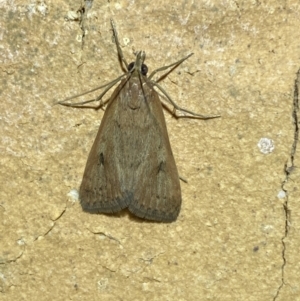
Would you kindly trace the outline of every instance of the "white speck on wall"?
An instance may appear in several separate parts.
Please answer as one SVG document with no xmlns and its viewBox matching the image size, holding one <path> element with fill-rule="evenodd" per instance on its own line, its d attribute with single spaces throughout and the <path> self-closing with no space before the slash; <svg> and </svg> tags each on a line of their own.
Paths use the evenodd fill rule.
<svg viewBox="0 0 300 301">
<path fill-rule="evenodd" d="M 32 15 L 33 14 L 37 14 L 37 12 L 44 16 L 47 14 L 47 10 L 48 10 L 47 6 L 42 0 L 40 3 L 36 3 L 36 1 L 32 1 L 34 2 L 30 4 L 27 6 L 27 10 L 30 18 Z"/>
<path fill-rule="evenodd" d="M 285 191 L 281 190 L 280 190 L 277 196 L 279 199 L 283 199 L 287 196 L 286 195 Z"/>
<path fill-rule="evenodd" d="M 78 190 L 74 189 L 71 189 L 69 193 L 66 195 L 71 198 L 74 202 L 79 200 L 79 194 Z"/>
<path fill-rule="evenodd" d="M 29 17 L 31 17 L 33 16 L 31 15 L 36 13 L 36 9 L 34 4 L 29 4 L 27 7 L 27 11 L 29 15 Z"/>
<path fill-rule="evenodd" d="M 86 9 L 88 10 L 92 8 L 93 1 L 91 0 L 86 0 L 85 3 Z"/>
<path fill-rule="evenodd" d="M 23 238 L 19 239 L 17 241 L 18 246 L 19 245 L 25 245 L 25 242 Z"/>
<path fill-rule="evenodd" d="M 81 43 L 82 41 L 82 35 L 77 35 L 76 37 L 76 41 Z"/>
<path fill-rule="evenodd" d="M 78 12 L 74 11 L 68 11 L 67 16 L 64 18 L 68 21 L 70 21 L 79 20 L 80 14 Z"/>
<path fill-rule="evenodd" d="M 274 227 L 271 225 L 262 225 L 261 228 L 262 231 L 268 233 L 270 233 L 273 229 Z"/>
<path fill-rule="evenodd" d="M 275 148 L 273 140 L 268 138 L 261 138 L 258 143 L 257 145 L 261 153 L 266 154 L 273 152 L 273 151 Z"/>
<path fill-rule="evenodd" d="M 190 17 L 190 14 L 192 13 L 189 12 L 186 17 L 183 17 L 179 16 L 179 18 L 181 25 L 186 25 Z"/>
<path fill-rule="evenodd" d="M 124 39 L 123 37 L 123 42 L 126 47 L 130 42 L 130 39 L 125 37 Z"/>
<path fill-rule="evenodd" d="M 44 17 L 47 13 L 47 9 L 48 11 L 47 5 L 43 2 L 42 2 L 37 5 L 37 9 Z"/>
<path fill-rule="evenodd" d="M 108 278 L 102 278 L 97 282 L 98 288 L 98 289 L 102 291 L 107 289 L 108 283 Z"/>
<path fill-rule="evenodd" d="M 144 291 L 148 291 L 149 289 L 149 283 L 142 283 L 142 290 Z"/>
<path fill-rule="evenodd" d="M 115 9 L 118 10 L 122 9 L 122 5 L 120 3 L 116 3 L 115 5 Z"/>
</svg>

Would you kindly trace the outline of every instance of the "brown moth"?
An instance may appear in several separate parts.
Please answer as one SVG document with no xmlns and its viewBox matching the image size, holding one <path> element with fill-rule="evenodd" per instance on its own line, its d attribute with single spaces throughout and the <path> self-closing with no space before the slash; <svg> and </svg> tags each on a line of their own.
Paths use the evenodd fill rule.
<svg viewBox="0 0 300 301">
<path fill-rule="evenodd" d="M 174 69 L 192 54 L 173 64 L 156 70 L 147 78 L 148 67 L 144 64 L 145 52 L 141 51 L 137 53 L 135 62 L 128 65 L 124 57 L 119 43 L 116 29 L 113 20 L 111 23 L 120 60 L 124 63 L 128 71 L 114 81 L 106 85 L 76 96 L 80 96 L 104 87 L 108 86 L 98 98 L 80 104 L 100 100 L 109 89 L 119 81 L 122 80 L 109 99 L 98 133 L 92 147 L 87 161 L 79 194 L 83 210 L 94 213 L 116 213 L 127 207 L 132 214 L 144 219 L 161 222 L 170 222 L 175 221 L 180 211 L 182 199 L 179 177 L 173 154 L 171 148 L 161 103 L 159 96 L 154 87 L 160 89 L 165 95 L 167 99 L 177 110 L 182 111 L 203 119 L 214 118 L 220 116 L 206 116 L 195 114 L 176 105 L 157 82 L 150 80 L 156 72 L 175 66 Z M 76 107 L 78 104 L 65 103 L 72 97 L 58 103 L 64 105 Z"/>
</svg>

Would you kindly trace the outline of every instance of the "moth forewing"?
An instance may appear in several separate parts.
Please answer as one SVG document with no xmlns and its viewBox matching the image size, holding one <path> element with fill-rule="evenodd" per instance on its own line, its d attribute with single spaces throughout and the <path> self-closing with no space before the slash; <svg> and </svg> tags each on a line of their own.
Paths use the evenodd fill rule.
<svg viewBox="0 0 300 301">
<path fill-rule="evenodd" d="M 147 155 L 143 167 L 142 171 L 137 181 L 134 200 L 129 205 L 129 210 L 136 215 L 140 217 L 152 220 L 168 222 L 175 220 L 179 213 L 181 205 L 181 193 L 179 177 L 173 154 L 171 148 L 164 116 L 161 103 L 158 94 L 153 88 L 152 83 L 145 78 L 146 83 L 143 86 L 143 92 L 141 89 L 140 93 L 144 92 L 144 100 L 140 101 L 143 107 L 143 114 L 139 114 L 137 122 L 140 126 L 145 119 L 148 124 L 141 131 L 143 137 L 148 136 L 148 141 L 145 141 L 144 150 Z"/>
</svg>

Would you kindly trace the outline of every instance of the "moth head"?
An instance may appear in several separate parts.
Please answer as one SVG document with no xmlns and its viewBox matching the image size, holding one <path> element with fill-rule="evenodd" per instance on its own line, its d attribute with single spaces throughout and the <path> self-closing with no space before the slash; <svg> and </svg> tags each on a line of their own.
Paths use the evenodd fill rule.
<svg viewBox="0 0 300 301">
<path fill-rule="evenodd" d="M 133 73 L 136 70 L 138 70 L 136 71 L 144 76 L 146 76 L 148 71 L 148 67 L 144 63 L 146 56 L 145 52 L 143 51 L 139 51 L 136 56 L 136 61 L 129 64 L 127 68 L 129 72 Z"/>
</svg>

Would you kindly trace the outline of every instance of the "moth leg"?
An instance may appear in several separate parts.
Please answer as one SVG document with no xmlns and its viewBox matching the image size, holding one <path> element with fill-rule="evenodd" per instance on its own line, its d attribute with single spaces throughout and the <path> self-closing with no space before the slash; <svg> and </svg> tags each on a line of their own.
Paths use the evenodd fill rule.
<svg viewBox="0 0 300 301">
<path fill-rule="evenodd" d="M 156 86 L 166 97 L 168 101 L 172 104 L 174 108 L 173 113 L 174 116 L 178 118 L 183 117 L 185 117 L 185 115 L 177 115 L 177 111 L 181 111 L 186 113 L 191 114 L 191 115 L 201 119 L 208 119 L 217 118 L 221 116 L 219 115 L 204 115 L 196 113 L 193 112 L 186 109 L 182 108 L 176 104 L 168 94 L 158 83 L 154 82 L 152 82 L 154 86 Z"/>
<path fill-rule="evenodd" d="M 189 57 L 193 55 L 193 53 L 190 54 L 178 61 L 169 65 L 161 67 L 153 71 L 148 78 L 150 81 L 152 77 L 158 72 L 163 71 L 170 68 L 170 67 L 175 66 L 175 67 L 166 74 L 164 75 L 159 79 L 156 81 L 158 82 L 168 74 L 172 71 L 184 61 L 189 58 Z"/>
<path fill-rule="evenodd" d="M 107 103 L 110 100 L 108 100 L 103 103 L 102 102 L 102 97 L 116 84 L 127 74 L 123 74 L 114 80 L 106 84 L 88 91 L 82 93 L 65 99 L 54 104 L 58 104 L 70 107 L 78 107 L 80 108 L 85 107 L 98 109 Z M 66 101 L 77 98 L 95 91 L 104 88 L 104 87 L 108 87 L 97 97 L 86 101 L 74 103 L 67 103 Z M 95 101 L 99 101 L 100 99 L 100 104 L 97 106 L 84 106 L 85 104 L 90 103 Z"/>
</svg>

